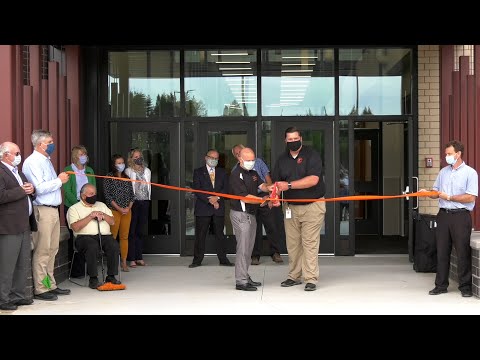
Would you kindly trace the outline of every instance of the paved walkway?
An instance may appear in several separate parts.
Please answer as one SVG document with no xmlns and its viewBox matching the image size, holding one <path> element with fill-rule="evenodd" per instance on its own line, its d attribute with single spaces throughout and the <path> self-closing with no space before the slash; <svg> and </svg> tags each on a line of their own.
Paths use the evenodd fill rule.
<svg viewBox="0 0 480 360">
<path fill-rule="evenodd" d="M 192 257 L 156 256 L 144 256 L 148 266 L 134 268 L 128 273 L 122 273 L 122 281 L 128 286 L 125 291 L 102 292 L 78 286 L 66 281 L 59 287 L 72 289 L 72 295 L 59 297 L 59 301 L 49 302 L 36 300 L 33 305 L 20 307 L 16 312 L 2 312 L 15 315 L 50 314 L 62 315 L 67 314 L 275 314 L 279 315 L 292 314 L 480 314 L 480 301 L 476 298 L 462 298 L 455 282 L 450 285 L 449 293 L 437 296 L 429 296 L 428 291 L 434 287 L 434 273 L 414 273 L 406 255 L 386 256 L 320 257 L 320 281 L 315 292 L 305 292 L 303 285 L 286 288 L 280 287 L 280 282 L 285 280 L 288 268 L 286 255 L 284 264 L 275 264 L 269 257 L 262 257 L 260 266 L 251 266 L 250 274 L 255 281 L 261 281 L 264 285 L 255 292 L 237 291 L 234 287 L 234 268 L 219 266 L 217 257 L 206 257 L 203 266 L 192 269 L 187 268 Z"/>
</svg>

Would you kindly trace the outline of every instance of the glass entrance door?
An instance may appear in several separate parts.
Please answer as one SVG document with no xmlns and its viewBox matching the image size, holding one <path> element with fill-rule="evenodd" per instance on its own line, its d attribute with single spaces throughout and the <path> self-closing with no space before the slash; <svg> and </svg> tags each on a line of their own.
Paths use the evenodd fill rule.
<svg viewBox="0 0 480 360">
<path fill-rule="evenodd" d="M 180 254 L 179 208 L 181 193 L 177 191 L 158 187 L 153 184 L 161 184 L 179 186 L 179 175 L 180 153 L 178 146 L 178 123 L 156 122 L 154 123 L 112 123 L 111 128 L 111 153 L 119 153 L 125 156 L 126 162 L 129 149 L 136 147 L 142 149 L 144 159 L 152 173 L 152 185 L 151 202 L 148 221 L 148 227 L 144 230 L 144 234 L 148 234 L 144 240 L 144 253 L 151 254 Z"/>
<path fill-rule="evenodd" d="M 286 148 L 284 141 L 285 137 L 284 133 L 287 128 L 291 126 L 295 126 L 302 131 L 303 144 L 312 147 L 320 153 L 323 165 L 323 180 L 326 185 L 326 198 L 333 197 L 335 192 L 334 181 L 334 158 L 333 135 L 333 127 L 332 122 L 321 122 L 314 119 L 307 121 L 296 119 L 283 120 L 275 119 L 272 122 L 272 172 L 278 157 Z M 320 254 L 335 254 L 335 248 L 334 203 L 328 201 L 325 206 L 327 207 L 325 221 L 322 227 L 320 239 Z"/>
</svg>

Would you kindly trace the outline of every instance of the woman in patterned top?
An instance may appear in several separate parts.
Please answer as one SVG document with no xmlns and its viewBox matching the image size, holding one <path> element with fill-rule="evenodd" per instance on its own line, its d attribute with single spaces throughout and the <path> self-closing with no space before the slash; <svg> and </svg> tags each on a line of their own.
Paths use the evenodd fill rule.
<svg viewBox="0 0 480 360">
<path fill-rule="evenodd" d="M 108 178 L 104 180 L 104 187 L 105 203 L 112 211 L 115 221 L 111 228 L 112 237 L 116 239 L 118 234 L 120 244 L 121 262 L 122 271 L 129 271 L 127 264 L 127 256 L 129 244 L 129 232 L 132 214 L 131 210 L 133 205 L 134 197 L 132 183 L 129 181 L 116 180 Z M 110 171 L 107 176 L 122 178 L 129 178 L 125 173 L 125 162 L 123 157 L 118 154 L 114 154 L 111 159 L 110 164 Z"/>
<path fill-rule="evenodd" d="M 141 149 L 135 148 L 129 152 L 128 163 L 129 167 L 125 171 L 126 175 L 135 180 L 142 180 L 133 182 L 134 201 L 132 209 L 132 217 L 129 236 L 129 246 L 127 260 L 130 262 L 129 267 L 146 266 L 143 257 L 143 229 L 148 220 L 151 195 L 151 170 L 147 168 L 143 158 Z"/>
</svg>

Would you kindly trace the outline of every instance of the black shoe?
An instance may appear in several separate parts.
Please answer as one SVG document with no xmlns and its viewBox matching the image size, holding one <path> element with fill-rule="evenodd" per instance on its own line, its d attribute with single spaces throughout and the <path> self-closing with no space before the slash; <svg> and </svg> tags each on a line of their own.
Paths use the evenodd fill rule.
<svg viewBox="0 0 480 360">
<path fill-rule="evenodd" d="M 249 283 L 245 283 L 247 284 L 236 284 L 236 290 L 251 291 L 256 291 L 257 289 L 258 288 Z"/>
<path fill-rule="evenodd" d="M 462 291 L 461 292 L 461 296 L 464 297 L 472 297 L 473 295 L 472 290 L 464 290 Z"/>
<path fill-rule="evenodd" d="M 441 289 L 437 287 L 435 287 L 435 288 L 430 291 L 429 290 L 429 295 L 437 295 L 445 293 L 449 292 L 448 291 L 447 289 Z"/>
<path fill-rule="evenodd" d="M 230 262 L 228 259 L 226 261 L 222 261 L 218 264 L 221 266 L 234 266 L 235 264 Z"/>
<path fill-rule="evenodd" d="M 198 267 L 202 265 L 203 264 L 199 263 L 201 264 L 193 263 L 188 266 L 190 268 L 194 268 Z"/>
<path fill-rule="evenodd" d="M 90 277 L 89 282 L 89 287 L 92 289 L 98 289 L 96 288 L 100 285 L 97 277 Z"/>
<path fill-rule="evenodd" d="M 57 287 L 56 289 L 50 291 L 50 293 L 57 295 L 70 295 L 71 291 L 70 289 L 61 289 Z"/>
<path fill-rule="evenodd" d="M 17 305 L 11 303 L 8 303 L 0 305 L 0 310 L 13 311 L 18 309 Z"/>
<path fill-rule="evenodd" d="M 22 300 L 18 300 L 14 302 L 14 305 L 20 306 L 25 305 L 30 305 L 34 303 L 33 299 L 20 299 Z"/>
<path fill-rule="evenodd" d="M 300 280 L 296 280 L 288 279 L 281 283 L 281 287 L 290 287 L 296 285 L 300 285 L 302 282 Z"/>
<path fill-rule="evenodd" d="M 256 287 L 262 286 L 262 283 L 260 282 L 253 281 L 249 276 L 248 280 L 248 284 L 249 284 Z"/>
<path fill-rule="evenodd" d="M 121 281 L 117 280 L 114 275 L 108 275 L 105 280 L 106 283 L 110 282 L 111 283 L 116 285 L 117 284 L 121 284 Z"/>
<path fill-rule="evenodd" d="M 259 265 L 260 263 L 259 259 L 260 259 L 259 257 L 256 256 L 252 257 L 251 264 L 252 265 Z"/>
<path fill-rule="evenodd" d="M 316 289 L 316 285 L 312 283 L 306 283 L 304 290 L 307 291 L 315 291 Z"/>
<path fill-rule="evenodd" d="M 57 295 L 49 291 L 41 294 L 35 295 L 34 294 L 34 299 L 42 300 L 47 301 L 54 301 L 58 299 Z"/>
</svg>

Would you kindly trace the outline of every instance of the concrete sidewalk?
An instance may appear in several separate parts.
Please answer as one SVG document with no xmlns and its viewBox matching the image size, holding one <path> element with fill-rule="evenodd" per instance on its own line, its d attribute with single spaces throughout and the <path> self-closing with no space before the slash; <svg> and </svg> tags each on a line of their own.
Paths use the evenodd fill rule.
<svg viewBox="0 0 480 360">
<path fill-rule="evenodd" d="M 21 306 L 17 311 L 1 313 L 20 315 L 49 314 L 63 315 L 72 314 L 272 314 L 280 315 L 297 314 L 480 314 L 480 301 L 476 298 L 462 298 L 455 282 L 450 284 L 449 293 L 436 296 L 427 295 L 434 286 L 435 273 L 417 273 L 412 270 L 412 265 L 404 255 L 386 256 L 320 257 L 320 280 L 315 292 L 305 292 L 303 285 L 286 288 L 280 287 L 280 282 L 286 279 L 288 258 L 284 256 L 285 264 L 277 265 L 269 257 L 262 257 L 260 266 L 251 266 L 250 276 L 256 281 L 261 281 L 263 285 L 255 292 L 235 291 L 234 268 L 219 266 L 216 256 L 206 257 L 201 267 L 189 269 L 192 257 L 166 256 L 144 256 L 148 266 L 136 268 L 127 273 L 122 273 L 122 282 L 128 286 L 125 291 L 102 292 L 73 284 L 68 281 L 61 283 L 59 287 L 73 289 L 70 296 L 59 296 L 59 301 L 49 302 L 37 300 L 30 306 Z"/>
</svg>

